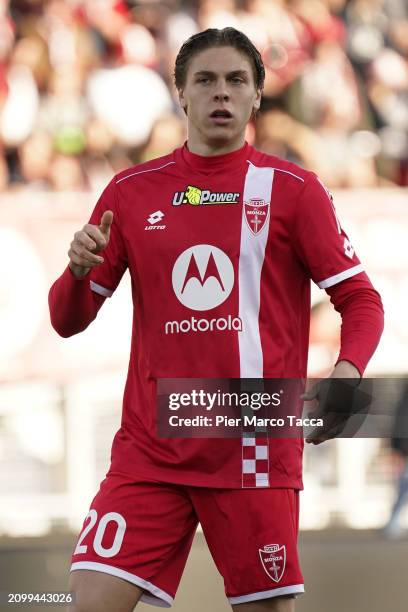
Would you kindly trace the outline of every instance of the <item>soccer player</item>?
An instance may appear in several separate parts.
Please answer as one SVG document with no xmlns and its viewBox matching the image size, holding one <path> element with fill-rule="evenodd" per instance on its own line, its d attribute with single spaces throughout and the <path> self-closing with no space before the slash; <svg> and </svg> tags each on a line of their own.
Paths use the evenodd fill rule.
<svg viewBox="0 0 408 612">
<path fill-rule="evenodd" d="M 162 157 L 118 173 L 104 190 L 87 224 L 75 234 L 69 250 L 69 265 L 50 290 L 49 300 L 52 325 L 64 338 L 86 329 L 106 299 L 112 295 L 126 269 L 130 271 L 134 309 L 130 362 L 124 396 L 121 426 L 113 441 L 111 466 L 92 503 L 72 557 L 71 589 L 76 593 L 76 603 L 70 609 L 77 612 L 130 612 L 139 600 L 166 608 L 172 604 L 199 520 L 212 555 L 225 583 L 226 594 L 233 609 L 244 612 L 262 611 L 293 612 L 296 595 L 305 591 L 297 553 L 299 492 L 302 488 L 301 461 L 304 440 L 246 437 L 235 439 L 163 439 L 156 435 L 156 385 L 159 378 L 302 378 L 306 376 L 311 279 L 327 292 L 342 317 L 341 351 L 331 376 L 359 379 L 378 343 L 384 318 L 380 301 L 337 218 L 328 192 L 312 172 L 258 151 L 244 141 L 246 125 L 259 108 L 265 73 L 260 54 L 247 37 L 233 28 L 205 30 L 186 41 L 176 59 L 175 82 L 188 124 L 188 139 L 184 146 Z M 316 444 L 325 438 L 323 434 L 309 439 Z"/>
</svg>

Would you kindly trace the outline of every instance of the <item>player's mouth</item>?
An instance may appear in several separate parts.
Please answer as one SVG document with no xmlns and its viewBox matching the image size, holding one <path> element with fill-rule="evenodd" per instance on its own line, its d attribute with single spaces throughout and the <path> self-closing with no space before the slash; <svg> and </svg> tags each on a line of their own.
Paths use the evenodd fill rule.
<svg viewBox="0 0 408 612">
<path fill-rule="evenodd" d="M 211 113 L 210 117 L 213 122 L 218 125 L 225 125 L 229 123 L 233 119 L 233 115 L 227 110 L 225 109 L 217 109 Z"/>
</svg>

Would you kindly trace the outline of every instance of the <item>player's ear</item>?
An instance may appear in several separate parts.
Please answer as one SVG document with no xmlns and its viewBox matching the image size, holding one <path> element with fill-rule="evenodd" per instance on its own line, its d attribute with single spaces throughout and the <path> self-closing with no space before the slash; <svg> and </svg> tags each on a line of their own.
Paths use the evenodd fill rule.
<svg viewBox="0 0 408 612">
<path fill-rule="evenodd" d="M 261 100 L 262 91 L 257 89 L 252 109 L 251 118 L 254 120 L 256 120 L 259 111 Z"/>
<path fill-rule="evenodd" d="M 258 110 L 259 110 L 261 102 L 262 90 L 258 89 L 256 91 L 255 101 L 254 99 L 253 110 L 255 114 Z"/>
<path fill-rule="evenodd" d="M 187 103 L 185 99 L 183 90 L 181 88 L 179 91 L 178 89 L 178 94 L 179 100 L 181 107 L 184 111 L 187 116 Z"/>
</svg>

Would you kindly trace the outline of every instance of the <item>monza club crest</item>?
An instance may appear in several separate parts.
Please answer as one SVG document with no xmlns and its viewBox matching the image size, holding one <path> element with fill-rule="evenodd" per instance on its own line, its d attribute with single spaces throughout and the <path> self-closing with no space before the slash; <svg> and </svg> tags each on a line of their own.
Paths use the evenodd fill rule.
<svg viewBox="0 0 408 612">
<path fill-rule="evenodd" d="M 267 575 L 276 583 L 280 581 L 284 573 L 286 562 L 286 549 L 285 545 L 272 544 L 270 545 L 266 545 L 261 549 L 259 549 L 259 553 L 262 565 Z"/>
<path fill-rule="evenodd" d="M 269 202 L 265 202 L 262 198 L 251 198 L 249 202 L 244 202 L 244 212 L 247 225 L 251 232 L 255 235 L 259 234 L 264 227 L 269 216 L 269 212 L 270 206 Z"/>
</svg>

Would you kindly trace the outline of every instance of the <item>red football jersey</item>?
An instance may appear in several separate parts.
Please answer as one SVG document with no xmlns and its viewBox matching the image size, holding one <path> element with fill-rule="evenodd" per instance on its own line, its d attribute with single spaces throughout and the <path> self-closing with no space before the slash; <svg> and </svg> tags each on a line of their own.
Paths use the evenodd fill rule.
<svg viewBox="0 0 408 612">
<path fill-rule="evenodd" d="M 111 296 L 127 267 L 131 274 L 134 311 L 130 364 L 124 396 L 122 424 L 113 441 L 112 469 L 153 480 L 212 487 L 277 487 L 302 488 L 301 469 L 303 442 L 299 439 L 159 439 L 156 430 L 156 379 L 161 378 L 302 378 L 306 377 L 310 307 L 310 279 L 324 289 L 362 272 L 363 268 L 338 220 L 329 194 L 314 174 L 273 156 L 264 154 L 246 144 L 239 150 L 225 155 L 204 157 L 191 153 L 186 145 L 169 155 L 120 172 L 108 185 L 95 208 L 89 223 L 98 224 L 104 211 L 110 209 L 115 213 L 109 243 L 103 254 L 105 262 L 91 270 L 89 277 L 91 290 L 107 297 Z"/>
</svg>

